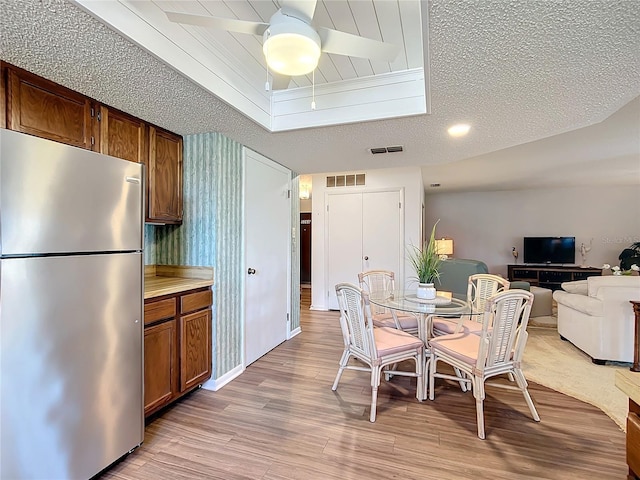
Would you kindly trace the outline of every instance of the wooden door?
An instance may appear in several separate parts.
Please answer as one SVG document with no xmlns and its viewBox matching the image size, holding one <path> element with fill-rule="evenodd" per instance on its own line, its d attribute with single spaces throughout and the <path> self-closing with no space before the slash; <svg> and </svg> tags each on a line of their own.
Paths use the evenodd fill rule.
<svg viewBox="0 0 640 480">
<path fill-rule="evenodd" d="M 311 282 L 312 234 L 312 213 L 301 213 L 300 216 L 300 283 L 305 284 L 310 284 Z"/>
<path fill-rule="evenodd" d="M 148 176 L 147 180 L 148 204 L 147 221 L 171 224 L 177 224 L 182 222 L 183 209 L 182 188 L 183 162 L 183 146 L 182 137 L 166 131 L 149 126 L 149 151 L 147 169 Z"/>
<path fill-rule="evenodd" d="M 105 154 L 138 163 L 144 163 L 147 156 L 147 141 L 146 124 L 141 120 L 103 105 L 100 108 L 100 152 Z"/>
<path fill-rule="evenodd" d="M 291 178 L 291 171 L 252 151 L 245 149 L 245 267 L 246 271 L 245 294 L 245 366 L 250 364 L 287 339 L 289 327 L 288 322 L 290 281 L 290 247 L 291 207 L 289 195 Z"/>
<path fill-rule="evenodd" d="M 86 149 L 92 149 L 93 136 L 92 105 L 91 99 L 59 85 L 20 69 L 7 67 L 7 114 L 6 123 L 8 129 L 25 133 Z"/>
<path fill-rule="evenodd" d="M 174 319 L 150 327 L 146 327 L 144 333 L 144 409 L 146 415 L 169 403 L 177 393 L 177 355 L 176 332 L 176 320 Z"/>
<path fill-rule="evenodd" d="M 330 194 L 327 200 L 328 210 L 326 220 L 326 241 L 327 249 L 326 286 L 327 304 L 329 309 L 339 309 L 335 291 L 335 284 L 343 282 L 358 283 L 357 274 L 363 271 L 377 269 L 392 270 L 396 275 L 398 288 L 402 287 L 403 273 L 403 224 L 402 189 L 370 191 L 360 193 Z"/>
</svg>

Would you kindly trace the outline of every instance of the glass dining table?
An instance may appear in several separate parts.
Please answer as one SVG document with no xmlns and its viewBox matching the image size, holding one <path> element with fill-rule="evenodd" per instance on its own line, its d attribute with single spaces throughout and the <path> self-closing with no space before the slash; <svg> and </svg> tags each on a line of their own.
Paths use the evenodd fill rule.
<svg viewBox="0 0 640 480">
<path fill-rule="evenodd" d="M 456 332 L 461 328 L 464 320 L 482 313 L 473 310 L 472 305 L 464 298 L 459 298 L 450 292 L 438 291 L 434 300 L 426 300 L 418 298 L 415 291 L 384 291 L 374 292 L 369 295 L 369 299 L 372 304 L 394 311 L 412 313 L 416 315 L 418 322 L 418 337 L 425 343 L 425 349 L 423 353 L 424 371 L 422 392 L 419 392 L 421 401 L 427 398 L 427 382 L 428 378 L 427 367 L 429 340 L 432 336 L 432 318 L 437 317 L 447 317 L 458 318 L 458 324 Z"/>
<path fill-rule="evenodd" d="M 415 291 L 380 291 L 370 293 L 370 303 L 391 310 L 416 314 L 418 321 L 418 336 L 428 347 L 428 341 L 432 335 L 432 328 L 431 321 L 433 317 L 459 317 L 461 326 L 463 319 L 475 314 L 466 298 L 459 298 L 451 293 L 438 291 L 434 300 L 428 300 L 417 298 Z"/>
</svg>

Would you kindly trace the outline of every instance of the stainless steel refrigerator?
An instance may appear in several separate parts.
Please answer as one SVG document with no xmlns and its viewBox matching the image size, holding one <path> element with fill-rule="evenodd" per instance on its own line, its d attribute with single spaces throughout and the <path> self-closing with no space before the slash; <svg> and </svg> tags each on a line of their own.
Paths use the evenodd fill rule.
<svg viewBox="0 0 640 480">
<path fill-rule="evenodd" d="M 1 129 L 0 135 L 0 479 L 85 479 L 91 477 L 143 442 L 144 430 L 143 393 L 143 174 L 141 165 L 12 131 Z"/>
</svg>

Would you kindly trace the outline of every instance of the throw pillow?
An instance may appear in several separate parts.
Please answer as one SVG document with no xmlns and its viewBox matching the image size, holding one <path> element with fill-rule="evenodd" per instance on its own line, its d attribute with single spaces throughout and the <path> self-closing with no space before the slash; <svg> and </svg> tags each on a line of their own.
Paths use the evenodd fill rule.
<svg viewBox="0 0 640 480">
<path fill-rule="evenodd" d="M 578 280 L 580 281 L 565 282 L 561 284 L 562 289 L 569 293 L 584 295 L 587 295 L 588 291 L 588 287 L 587 280 Z"/>
</svg>

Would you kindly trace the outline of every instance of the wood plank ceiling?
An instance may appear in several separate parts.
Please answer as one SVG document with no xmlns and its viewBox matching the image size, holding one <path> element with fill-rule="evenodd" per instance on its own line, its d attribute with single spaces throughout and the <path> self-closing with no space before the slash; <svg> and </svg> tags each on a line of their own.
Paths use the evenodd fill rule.
<svg viewBox="0 0 640 480">
<path fill-rule="evenodd" d="M 322 26 L 394 44 L 401 48 L 395 61 L 385 62 L 332 54 L 322 54 L 314 76 L 316 85 L 423 67 L 421 12 L 419 0 L 318 0 L 313 21 L 313 26 Z M 270 18 L 281 6 L 279 2 L 267 0 L 236 0 L 164 1 L 140 2 L 120 0 L 136 13 L 148 19 L 158 18 L 165 11 L 217 16 L 221 17 L 268 23 Z M 264 84 L 266 73 L 261 37 L 196 26 L 181 25 L 185 32 L 196 39 L 205 51 L 218 58 L 223 58 L 245 71 L 256 84 Z M 311 86 L 312 74 L 293 78 L 289 88 Z M 165 34 L 170 38 L 171 34 L 168 30 Z"/>
</svg>

